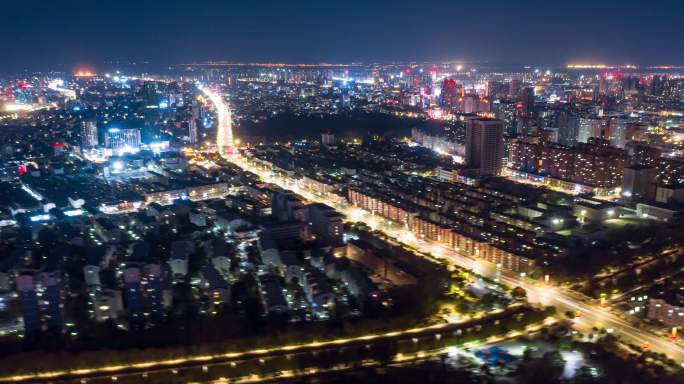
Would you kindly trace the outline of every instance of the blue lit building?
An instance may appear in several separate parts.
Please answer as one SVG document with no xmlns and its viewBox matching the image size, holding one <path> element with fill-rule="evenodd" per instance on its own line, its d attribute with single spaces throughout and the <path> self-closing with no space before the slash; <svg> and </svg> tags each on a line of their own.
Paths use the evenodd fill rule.
<svg viewBox="0 0 684 384">
<path fill-rule="evenodd" d="M 105 133 L 105 147 L 118 154 L 129 152 L 137 152 L 141 144 L 141 133 L 139 129 L 133 128 L 121 128 L 111 127 Z"/>
</svg>

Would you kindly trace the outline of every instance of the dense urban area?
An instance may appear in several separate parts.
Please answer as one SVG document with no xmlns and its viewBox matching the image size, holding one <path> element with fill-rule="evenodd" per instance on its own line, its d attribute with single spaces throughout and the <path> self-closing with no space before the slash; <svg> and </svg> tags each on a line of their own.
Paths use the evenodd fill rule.
<svg viewBox="0 0 684 384">
<path fill-rule="evenodd" d="M 677 333 L 684 327 L 684 73 L 683 67 L 573 64 L 562 67 L 511 66 L 462 62 L 363 64 L 245 64 L 208 62 L 174 65 L 154 72 L 140 65 L 122 65 L 110 71 L 79 67 L 72 72 L 34 72 L 0 76 L 0 382 L 43 383 L 214 383 L 299 380 L 307 377 L 323 382 L 392 382 L 663 383 L 684 382 L 684 344 Z"/>
</svg>

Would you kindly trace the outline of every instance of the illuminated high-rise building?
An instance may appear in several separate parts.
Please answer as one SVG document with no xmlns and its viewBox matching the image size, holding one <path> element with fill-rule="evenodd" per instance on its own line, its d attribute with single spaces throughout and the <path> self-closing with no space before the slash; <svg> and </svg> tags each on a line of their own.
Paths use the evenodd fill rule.
<svg viewBox="0 0 684 384">
<path fill-rule="evenodd" d="M 466 163 L 477 170 L 478 175 L 496 175 L 500 174 L 504 154 L 503 137 L 503 121 L 496 119 L 475 119 L 467 121 L 466 130 Z"/>
<path fill-rule="evenodd" d="M 535 104 L 535 100 L 534 89 L 530 87 L 527 87 L 522 90 L 521 94 L 522 114 L 525 117 L 533 117 Z"/>
<path fill-rule="evenodd" d="M 487 82 L 486 87 L 486 95 L 487 97 L 495 99 L 495 98 L 499 98 L 502 86 L 501 82 L 491 80 Z"/>
<path fill-rule="evenodd" d="M 342 89 L 341 100 L 341 108 L 344 109 L 350 109 L 351 107 L 351 98 L 348 90 L 344 89 L 343 91 Z"/>
<path fill-rule="evenodd" d="M 198 133 L 197 120 L 193 118 L 189 121 L 188 127 L 188 131 L 189 143 L 192 145 L 197 144 L 198 140 Z"/>
<path fill-rule="evenodd" d="M 579 126 L 577 140 L 578 142 L 587 143 L 590 138 L 599 138 L 603 137 L 602 131 L 603 127 L 603 120 L 596 118 L 591 118 L 581 117 L 579 120 Z"/>
<path fill-rule="evenodd" d="M 86 119 L 81 122 L 81 143 L 83 148 L 94 148 L 98 146 L 98 140 L 97 121 L 94 119 Z"/>
<path fill-rule="evenodd" d="M 151 107 L 158 106 L 159 102 L 159 96 L 157 87 L 157 83 L 153 82 L 148 82 L 144 84 L 141 90 L 143 101 L 147 107 Z"/>
<path fill-rule="evenodd" d="M 512 78 L 509 84 L 509 97 L 513 99 L 517 99 L 520 94 L 521 90 L 522 84 L 521 80 L 518 78 Z"/>
<path fill-rule="evenodd" d="M 138 149 L 141 143 L 141 134 L 139 129 L 109 128 L 105 134 L 105 147 L 113 151 L 128 152 L 134 151 Z"/>
<path fill-rule="evenodd" d="M 195 120 L 199 121 L 203 120 L 204 116 L 204 110 L 201 105 L 197 100 L 193 100 L 191 111 L 192 111 L 192 118 Z"/>
<path fill-rule="evenodd" d="M 663 76 L 654 75 L 651 80 L 650 84 L 649 85 L 649 93 L 654 96 L 660 96 L 663 94 L 665 77 Z"/>
<path fill-rule="evenodd" d="M 620 148 L 625 148 L 626 143 L 627 139 L 627 130 L 628 120 L 624 118 L 612 118 L 610 122 L 609 128 L 611 145 Z"/>
<path fill-rule="evenodd" d="M 639 78 L 632 76 L 625 76 L 622 80 L 622 89 L 625 97 L 630 97 L 630 96 L 638 94 L 639 84 Z"/>
<path fill-rule="evenodd" d="M 556 124 L 559 130 L 558 143 L 567 146 L 573 146 L 577 143 L 579 126 L 579 118 L 577 114 L 568 110 L 560 110 L 556 117 Z"/>
<path fill-rule="evenodd" d="M 476 113 L 481 111 L 480 104 L 480 99 L 478 95 L 474 94 L 468 94 L 463 96 L 460 110 L 465 113 Z"/>
</svg>

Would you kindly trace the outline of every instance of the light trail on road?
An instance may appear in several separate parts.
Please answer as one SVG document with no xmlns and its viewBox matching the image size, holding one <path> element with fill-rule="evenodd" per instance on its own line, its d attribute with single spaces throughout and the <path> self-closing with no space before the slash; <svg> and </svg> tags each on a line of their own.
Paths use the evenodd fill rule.
<svg viewBox="0 0 684 384">
<path fill-rule="evenodd" d="M 449 354 L 453 353 L 464 354 L 475 358 L 475 355 L 470 352 L 466 352 L 465 348 L 479 348 L 484 349 L 490 346 L 510 340 L 514 339 L 526 333 L 528 334 L 537 332 L 543 327 L 555 324 L 555 319 L 538 325 L 532 325 L 521 331 L 513 332 L 503 336 L 493 336 L 488 338 L 482 342 L 468 342 L 459 347 L 452 346 L 418 351 L 407 353 L 397 353 L 387 365 L 405 365 L 413 363 L 420 360 L 427 360 Z M 290 370 L 278 371 L 268 374 L 255 374 L 231 378 L 232 379 L 222 378 L 209 381 L 212 384 L 245 383 L 260 382 L 268 380 L 281 380 L 287 378 L 291 378 L 311 376 L 323 374 L 334 373 L 350 370 L 375 366 L 382 366 L 382 362 L 371 359 L 364 359 L 363 361 L 352 363 L 339 364 L 330 368 L 322 368 L 310 367 L 303 370 Z"/>
<path fill-rule="evenodd" d="M 199 89 L 207 96 L 214 106 L 217 112 L 217 129 L 216 146 L 219 153 L 223 155 L 232 153 L 234 149 L 234 138 L 232 128 L 232 116 L 230 108 L 225 103 L 221 94 L 203 86 L 199 86 Z"/>
<path fill-rule="evenodd" d="M 326 348 L 338 348 L 342 346 L 361 343 L 368 343 L 379 340 L 388 339 L 397 339 L 422 336 L 429 334 L 452 331 L 465 327 L 473 326 L 484 320 L 503 316 L 507 313 L 513 313 L 521 307 L 519 305 L 484 313 L 462 321 L 451 323 L 442 323 L 413 328 L 348 337 L 307 343 L 283 345 L 270 348 L 259 348 L 246 351 L 199 355 L 188 355 L 170 359 L 125 363 L 114 365 L 86 368 L 0 376 L 0 382 L 23 382 L 30 383 L 38 381 L 55 380 L 67 377 L 76 378 L 103 375 L 129 374 L 131 370 L 138 370 L 142 372 L 163 369 L 170 369 L 198 363 L 207 364 L 216 364 L 237 359 L 262 357 L 277 354 L 287 353 Z M 526 329 L 537 329 L 538 325 L 529 325 Z M 548 318 L 544 322 L 553 323 L 556 319 Z"/>
</svg>

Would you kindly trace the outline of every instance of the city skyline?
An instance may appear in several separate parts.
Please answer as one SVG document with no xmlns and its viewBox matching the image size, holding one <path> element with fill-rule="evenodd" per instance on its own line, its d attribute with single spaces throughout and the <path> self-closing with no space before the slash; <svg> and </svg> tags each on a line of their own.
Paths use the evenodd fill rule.
<svg viewBox="0 0 684 384">
<path fill-rule="evenodd" d="M 0 383 L 101 384 L 306 382 L 313 383 L 518 383 L 523 384 L 684 383 L 684 125 L 684 42 L 678 29 L 684 12 L 682 0 L 468 1 L 236 1 L 124 0 L 116 2 L 44 1 L 4 3 L 0 42 Z"/>
</svg>

